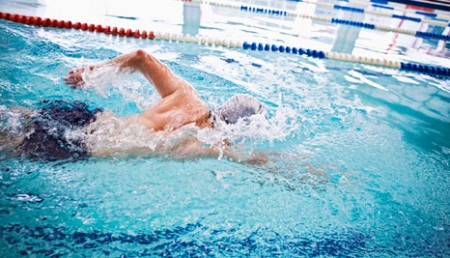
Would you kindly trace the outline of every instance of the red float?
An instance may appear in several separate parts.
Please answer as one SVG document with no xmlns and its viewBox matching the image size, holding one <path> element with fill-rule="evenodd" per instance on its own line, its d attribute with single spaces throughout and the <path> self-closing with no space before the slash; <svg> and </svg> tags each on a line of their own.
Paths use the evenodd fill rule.
<svg viewBox="0 0 450 258">
<path fill-rule="evenodd" d="M 41 17 L 36 17 L 36 20 L 35 25 L 40 26 L 44 25 L 43 24 L 43 21 Z"/>
<path fill-rule="evenodd" d="M 45 20 L 44 18 L 42 25 L 45 26 L 50 26 L 51 24 L 51 19 L 47 18 Z"/>
<path fill-rule="evenodd" d="M 125 35 L 125 31 L 124 28 L 120 28 L 118 33 L 120 37 L 121 36 L 124 36 Z"/>
<path fill-rule="evenodd" d="M 45 18 L 34 16 L 23 16 L 25 15 L 6 13 L 0 12 L 0 19 L 10 20 L 15 22 L 22 23 L 30 25 L 34 25 L 48 27 L 46 26 L 61 28 L 69 28 L 93 31 L 100 33 L 110 34 L 115 35 L 138 38 L 146 39 L 148 38 L 152 40 L 156 38 L 154 31 L 150 31 L 142 30 L 144 31 L 137 30 L 133 31 L 132 29 L 128 28 L 128 29 L 106 26 L 91 24 L 76 22 Z"/>
<path fill-rule="evenodd" d="M 28 25 L 30 24 L 29 19 L 31 17 L 27 16 L 22 16 L 21 22 Z"/>
<path fill-rule="evenodd" d="M 100 33 L 103 32 L 103 27 L 101 25 L 97 25 L 95 28 L 95 31 Z"/>
<path fill-rule="evenodd" d="M 59 23 L 60 22 L 56 19 L 53 19 L 51 22 L 50 26 L 53 27 L 57 27 Z"/>
<path fill-rule="evenodd" d="M 14 14 L 16 15 L 13 15 L 12 21 L 16 22 L 20 22 L 22 18 L 22 16 L 18 14 Z"/>
<path fill-rule="evenodd" d="M 30 18 L 29 16 L 29 24 L 34 25 L 36 25 L 36 17 L 31 16 Z"/>
<path fill-rule="evenodd" d="M 134 38 L 139 38 L 140 36 L 140 31 L 138 30 L 137 29 L 134 33 Z"/>
<path fill-rule="evenodd" d="M 59 28 L 64 28 L 66 24 L 65 25 L 65 21 L 61 20 L 59 20 L 57 26 Z"/>
<path fill-rule="evenodd" d="M 125 36 L 130 37 L 133 35 L 133 31 L 131 29 L 127 29 L 125 35 Z"/>
</svg>

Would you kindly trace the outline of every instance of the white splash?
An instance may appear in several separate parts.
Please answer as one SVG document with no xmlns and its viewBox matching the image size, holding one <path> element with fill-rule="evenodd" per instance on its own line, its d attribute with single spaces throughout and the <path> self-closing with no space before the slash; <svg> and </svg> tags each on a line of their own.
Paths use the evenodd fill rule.
<svg viewBox="0 0 450 258">
<path fill-rule="evenodd" d="M 17 107 L 9 108 L 3 105 L 0 105 L 0 132 L 7 133 L 13 135 L 23 135 L 25 132 L 25 123 L 27 119 L 33 116 L 36 113 L 23 107 Z"/>
<path fill-rule="evenodd" d="M 112 64 L 107 65 L 101 65 L 91 70 L 87 67 L 82 74 L 82 77 L 85 83 L 84 88 L 88 89 L 92 89 L 99 93 L 101 96 L 106 97 L 110 96 L 115 91 L 119 92 L 125 99 L 135 103 L 141 110 L 156 102 L 160 97 L 147 80 L 140 80 L 133 77 L 131 70 L 121 69 L 116 65 Z M 154 94 L 149 96 L 149 92 L 153 92 Z M 143 79 L 142 75 L 135 73 L 139 76 Z"/>
<path fill-rule="evenodd" d="M 293 133 L 298 127 L 297 120 L 299 115 L 292 108 L 285 106 L 280 106 L 273 115 L 261 114 L 254 115 L 246 119 L 240 119 L 236 124 L 226 124 L 221 121 L 216 121 L 214 129 L 209 129 L 199 130 L 197 136 L 201 141 L 207 144 L 213 145 L 223 141 L 224 140 L 231 143 L 242 143 L 250 141 L 253 144 L 261 143 L 267 141 L 271 142 L 283 140 Z"/>
</svg>

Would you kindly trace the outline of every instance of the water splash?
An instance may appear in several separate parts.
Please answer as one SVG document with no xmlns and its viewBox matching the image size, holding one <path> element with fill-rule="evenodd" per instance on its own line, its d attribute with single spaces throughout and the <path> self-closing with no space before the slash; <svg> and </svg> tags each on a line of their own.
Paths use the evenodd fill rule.
<svg viewBox="0 0 450 258">
<path fill-rule="evenodd" d="M 116 93 L 124 97 L 126 100 L 135 103 L 141 111 L 158 101 L 159 95 L 150 83 L 143 78 L 142 74 L 138 79 L 133 75 L 131 70 L 119 68 L 117 65 L 111 64 L 97 66 L 93 70 L 87 69 L 82 73 L 82 77 L 85 84 L 85 89 L 92 89 L 104 97 L 110 97 Z"/>
<path fill-rule="evenodd" d="M 197 136 L 202 142 L 213 145 L 226 139 L 228 142 L 235 143 L 244 143 L 249 142 L 254 145 L 266 142 L 283 141 L 295 131 L 298 127 L 297 120 L 299 115 L 295 110 L 288 106 L 279 106 L 272 115 L 265 113 L 261 114 L 257 114 L 245 119 L 240 119 L 236 124 L 227 124 L 222 121 L 216 121 L 214 130 L 200 130 Z"/>
<path fill-rule="evenodd" d="M 28 134 L 33 133 L 27 127 L 29 120 L 35 113 L 35 112 L 28 110 L 24 108 L 18 107 L 9 108 L 3 105 L 0 105 L 0 151 L 7 150 L 15 147 L 19 142 L 20 144 L 20 139 Z"/>
</svg>

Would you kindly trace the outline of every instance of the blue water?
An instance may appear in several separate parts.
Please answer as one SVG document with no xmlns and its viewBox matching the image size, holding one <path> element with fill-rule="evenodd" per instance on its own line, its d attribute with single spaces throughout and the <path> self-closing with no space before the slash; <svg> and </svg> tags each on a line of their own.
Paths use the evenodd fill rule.
<svg viewBox="0 0 450 258">
<path fill-rule="evenodd" d="M 274 126 L 272 132 L 250 132 L 235 135 L 250 151 L 268 153 L 270 160 L 265 166 L 247 166 L 223 159 L 207 158 L 183 161 L 162 157 L 95 158 L 74 162 L 48 162 L 10 158 L 0 152 L 0 257 L 36 256 L 112 257 L 161 256 L 252 256 L 256 257 L 343 256 L 450 256 L 450 141 L 450 85 L 448 79 L 355 64 L 262 52 L 250 52 L 182 43 L 116 38 L 84 32 L 37 28 L 0 21 L 0 105 L 7 107 L 19 106 L 34 109 L 45 99 L 79 100 L 124 115 L 136 113 L 158 100 L 154 90 L 140 75 L 132 75 L 95 89 L 75 90 L 68 88 L 62 79 L 71 68 L 108 59 L 140 47 L 159 58 L 181 76 L 194 85 L 203 99 L 213 107 L 237 93 L 252 94 L 264 103 Z M 264 36 L 273 30 L 272 35 L 285 35 L 283 28 L 250 19 L 246 14 L 233 19 L 238 29 L 228 27 L 232 22 L 204 21 L 204 34 L 239 30 Z M 420 48 L 408 50 L 400 44 L 389 50 L 380 46 L 370 50 L 367 39 L 379 32 L 358 37 L 353 52 L 370 54 L 389 54 L 393 57 L 404 56 L 404 60 L 421 59 L 423 49 L 437 47 L 438 42 L 425 42 Z M 337 26 L 317 24 L 312 27 L 312 34 L 318 33 L 324 37 L 300 38 L 329 46 L 335 42 L 329 32 Z M 427 60 L 448 65 L 449 48 L 444 48 L 443 52 L 425 55 Z M 349 48 L 344 39 L 333 46 L 344 52 Z M 400 36 L 400 40 L 415 40 L 408 36 Z"/>
</svg>

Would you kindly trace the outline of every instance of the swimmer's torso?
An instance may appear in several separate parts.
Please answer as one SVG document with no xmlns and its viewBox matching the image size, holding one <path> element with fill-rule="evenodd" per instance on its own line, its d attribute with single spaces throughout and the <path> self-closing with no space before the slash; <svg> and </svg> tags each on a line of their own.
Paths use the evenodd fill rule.
<svg viewBox="0 0 450 258">
<path fill-rule="evenodd" d="M 85 139 L 85 143 L 92 156 L 99 156 L 118 155 L 122 154 L 126 155 L 130 153 L 141 154 L 158 154 L 165 153 L 177 147 L 180 142 L 190 138 L 195 137 L 198 128 L 193 124 L 185 126 L 175 131 L 168 131 L 162 130 L 156 131 L 148 128 L 140 123 L 139 116 L 118 117 L 111 112 L 98 113 L 96 121 L 90 124 L 87 128 L 87 133 Z"/>
</svg>

